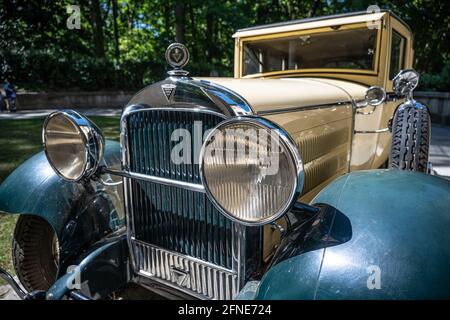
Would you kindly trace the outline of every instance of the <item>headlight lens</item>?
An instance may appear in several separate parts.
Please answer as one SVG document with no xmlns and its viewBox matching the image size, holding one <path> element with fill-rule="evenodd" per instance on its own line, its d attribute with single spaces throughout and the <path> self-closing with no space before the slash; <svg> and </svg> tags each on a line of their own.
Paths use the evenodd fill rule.
<svg viewBox="0 0 450 320">
<path fill-rule="evenodd" d="M 43 141 L 46 155 L 49 162 L 57 174 L 63 178 L 70 181 L 78 181 L 83 178 L 88 177 L 94 173 L 103 155 L 104 139 L 98 128 L 89 120 L 76 112 L 71 110 L 65 111 L 58 111 L 49 115 L 44 124 L 43 131 Z"/>
<path fill-rule="evenodd" d="M 247 118 L 243 117 L 222 122 L 209 134 L 204 143 L 201 152 L 201 176 L 208 196 L 225 215 L 244 224 L 251 225 L 260 225 L 274 221 L 287 211 L 298 196 L 303 186 L 303 165 L 297 149 L 287 134 L 282 131 L 269 121 L 257 118 Z"/>
</svg>

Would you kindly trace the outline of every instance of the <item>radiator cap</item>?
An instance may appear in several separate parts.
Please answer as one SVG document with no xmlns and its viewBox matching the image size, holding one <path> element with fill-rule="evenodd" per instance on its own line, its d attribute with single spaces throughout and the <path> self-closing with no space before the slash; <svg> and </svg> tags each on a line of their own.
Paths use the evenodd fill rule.
<svg viewBox="0 0 450 320">
<path fill-rule="evenodd" d="M 173 43 L 168 46 L 165 53 L 165 57 L 168 64 L 174 69 L 167 72 L 171 76 L 185 76 L 189 73 L 182 69 L 189 61 L 189 52 L 186 46 L 180 43 Z"/>
</svg>

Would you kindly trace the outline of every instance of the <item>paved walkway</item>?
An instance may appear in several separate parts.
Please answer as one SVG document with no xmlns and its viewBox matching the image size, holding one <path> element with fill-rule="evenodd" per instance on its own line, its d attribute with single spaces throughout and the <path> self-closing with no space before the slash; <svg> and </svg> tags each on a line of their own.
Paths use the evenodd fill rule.
<svg viewBox="0 0 450 320">
<path fill-rule="evenodd" d="M 41 110 L 28 110 L 20 111 L 12 113 L 8 112 L 0 112 L 0 119 L 27 119 L 40 118 L 45 117 L 56 109 L 43 109 Z M 92 108 L 85 108 L 76 110 L 88 116 L 120 116 L 122 109 L 120 108 L 110 108 L 106 109 Z"/>
<path fill-rule="evenodd" d="M 432 126 L 430 151 L 429 155 L 433 168 L 438 175 L 448 178 L 450 178 L 450 127 L 439 126 L 437 125 Z"/>
<path fill-rule="evenodd" d="M 439 175 L 450 179 L 450 127 L 439 126 L 434 124 L 431 130 L 430 160 L 433 167 L 434 171 Z"/>
<path fill-rule="evenodd" d="M 19 298 L 12 288 L 8 285 L 2 285 L 4 286 L 0 286 L 0 300 L 19 300 Z M 18 281 L 18 279 L 19 278 L 15 277 L 15 280 Z"/>
</svg>

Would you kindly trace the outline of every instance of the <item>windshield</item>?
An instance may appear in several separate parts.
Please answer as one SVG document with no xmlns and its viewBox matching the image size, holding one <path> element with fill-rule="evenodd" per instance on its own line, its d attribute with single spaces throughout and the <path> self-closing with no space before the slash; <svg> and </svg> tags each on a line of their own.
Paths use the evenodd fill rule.
<svg viewBox="0 0 450 320">
<path fill-rule="evenodd" d="M 377 34 L 377 29 L 360 28 L 356 29 L 336 30 L 327 32 L 306 34 L 294 36 L 273 40 L 265 40 L 244 42 L 243 67 L 243 76 L 261 73 L 292 70 L 309 69 L 342 69 L 375 70 L 375 62 Z"/>
</svg>

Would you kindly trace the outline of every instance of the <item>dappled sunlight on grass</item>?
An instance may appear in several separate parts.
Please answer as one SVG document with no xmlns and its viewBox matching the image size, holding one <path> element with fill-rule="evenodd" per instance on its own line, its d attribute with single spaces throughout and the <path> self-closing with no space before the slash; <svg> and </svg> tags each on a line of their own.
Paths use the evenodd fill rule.
<svg viewBox="0 0 450 320">
<path fill-rule="evenodd" d="M 120 132 L 119 131 L 119 127 L 120 121 L 119 117 L 107 117 L 91 116 L 93 117 L 89 117 L 96 125 L 100 127 L 106 139 L 114 140 L 119 141 Z"/>
<path fill-rule="evenodd" d="M 0 149 L 1 147 L 0 158 L 0 182 L 11 172 L 10 171 L 20 164 L 28 158 L 42 149 L 41 142 L 41 130 L 44 118 L 40 119 L 20 120 L 0 120 Z"/>
<path fill-rule="evenodd" d="M 4 268 L 8 271 L 13 273 L 13 267 L 11 259 L 11 247 L 14 227 L 17 219 L 17 215 L 8 215 L 0 212 L 0 266 Z M 0 285 L 5 284 L 4 280 L 0 278 Z"/>
</svg>

